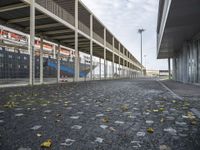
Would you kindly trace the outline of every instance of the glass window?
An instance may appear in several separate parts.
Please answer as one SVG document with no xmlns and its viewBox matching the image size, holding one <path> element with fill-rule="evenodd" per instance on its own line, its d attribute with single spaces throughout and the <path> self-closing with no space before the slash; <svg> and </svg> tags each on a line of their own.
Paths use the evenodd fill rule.
<svg viewBox="0 0 200 150">
<path fill-rule="evenodd" d="M 12 68 L 12 64 L 9 64 L 9 68 Z"/>
<path fill-rule="evenodd" d="M 9 55 L 8 58 L 12 58 L 12 55 Z"/>
<path fill-rule="evenodd" d="M 27 69 L 27 65 L 24 65 L 24 69 Z"/>
<path fill-rule="evenodd" d="M 19 66 L 18 64 L 18 68 L 21 68 L 20 64 Z"/>
<path fill-rule="evenodd" d="M 0 53 L 0 57 L 4 57 L 4 54 Z"/>
</svg>

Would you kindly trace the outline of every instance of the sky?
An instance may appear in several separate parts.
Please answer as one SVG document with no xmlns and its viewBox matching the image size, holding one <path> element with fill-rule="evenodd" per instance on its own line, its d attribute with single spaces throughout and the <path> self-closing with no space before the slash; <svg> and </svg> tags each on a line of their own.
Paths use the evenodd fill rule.
<svg viewBox="0 0 200 150">
<path fill-rule="evenodd" d="M 156 60 L 157 53 L 156 46 L 156 36 L 157 18 L 158 6 L 159 0 L 81 0 L 94 14 L 119 40 L 140 62 L 140 36 L 138 33 L 138 28 L 143 28 L 146 30 L 143 34 L 143 65 L 149 70 L 167 69 L 167 60 Z"/>
</svg>

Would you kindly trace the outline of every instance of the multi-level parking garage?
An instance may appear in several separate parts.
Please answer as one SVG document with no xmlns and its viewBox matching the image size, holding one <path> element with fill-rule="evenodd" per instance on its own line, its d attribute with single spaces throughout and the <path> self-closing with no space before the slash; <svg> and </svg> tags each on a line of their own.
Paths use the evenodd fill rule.
<svg viewBox="0 0 200 150">
<path fill-rule="evenodd" d="M 173 58 L 173 78 L 178 81 L 184 82 L 195 83 L 200 83 L 200 38 L 199 34 L 200 30 L 200 19 L 199 21 L 200 13 L 200 0 L 160 0 L 158 18 L 158 27 L 157 31 L 158 47 L 157 57 L 160 59 L 167 58 Z"/>
<path fill-rule="evenodd" d="M 35 83 L 35 56 L 35 37 L 39 37 L 41 42 L 40 47 L 40 72 L 40 83 L 43 83 L 43 45 L 43 41 L 46 40 L 57 44 L 56 49 L 57 69 L 56 73 L 57 81 L 60 81 L 60 47 L 63 46 L 73 50 L 75 55 L 74 64 L 74 81 L 79 81 L 80 75 L 79 51 L 88 54 L 90 59 L 90 73 L 89 78 L 93 80 L 93 63 L 94 57 L 99 59 L 99 65 L 103 59 L 103 67 L 100 66 L 99 79 L 104 78 L 104 79 L 108 78 L 108 63 L 111 64 L 110 70 L 112 78 L 117 73 L 119 77 L 135 77 L 140 73 L 141 65 L 131 53 L 125 47 L 101 22 L 81 1 L 77 0 L 0 0 L 0 21 L 1 25 L 5 26 L 30 35 L 29 44 L 28 48 L 30 53 L 30 65 L 29 78 L 30 84 Z M 102 76 L 102 69 L 104 70 Z"/>
</svg>

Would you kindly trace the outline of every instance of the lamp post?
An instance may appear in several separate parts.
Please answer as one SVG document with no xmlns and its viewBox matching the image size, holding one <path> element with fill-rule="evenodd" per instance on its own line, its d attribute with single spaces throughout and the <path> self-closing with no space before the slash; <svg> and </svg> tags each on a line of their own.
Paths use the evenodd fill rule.
<svg viewBox="0 0 200 150">
<path fill-rule="evenodd" d="M 143 64 L 142 61 L 142 33 L 146 30 L 142 28 L 137 30 L 139 31 L 138 32 L 141 36 L 141 76 L 142 74 L 142 69 L 143 71 L 142 67 L 143 69 L 142 64 Z"/>
<path fill-rule="evenodd" d="M 144 57 L 144 68 L 146 68 L 146 59 L 147 55 L 142 56 Z"/>
</svg>

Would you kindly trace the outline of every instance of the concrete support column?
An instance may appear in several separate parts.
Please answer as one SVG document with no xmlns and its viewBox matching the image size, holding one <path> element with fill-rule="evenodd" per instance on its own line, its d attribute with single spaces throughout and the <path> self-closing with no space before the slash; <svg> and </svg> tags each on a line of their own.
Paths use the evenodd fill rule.
<svg viewBox="0 0 200 150">
<path fill-rule="evenodd" d="M 125 60 L 123 58 L 123 62 L 122 69 L 123 70 L 122 75 L 123 79 L 125 76 L 125 65 L 124 67 L 125 63 Z"/>
<path fill-rule="evenodd" d="M 35 49 L 35 0 L 31 0 L 30 3 L 31 1 L 30 6 L 30 60 L 29 75 L 30 75 L 29 77 L 29 81 L 30 85 L 34 85 L 35 81 L 35 54 L 34 56 L 35 52 L 34 53 Z"/>
<path fill-rule="evenodd" d="M 118 47 L 118 51 L 119 49 L 118 54 L 120 60 L 120 52 L 121 46 L 119 41 Z M 117 68 L 116 66 L 116 72 L 119 73 L 118 67 L 119 69 L 120 65 L 120 61 L 118 61 L 118 65 L 119 64 Z"/>
<path fill-rule="evenodd" d="M 57 48 L 57 83 L 61 82 L 60 81 L 60 43 Z"/>
<path fill-rule="evenodd" d="M 104 77 L 106 80 L 107 76 L 107 71 L 106 58 L 106 30 L 104 27 Z"/>
<path fill-rule="evenodd" d="M 90 80 L 94 79 L 93 78 L 93 40 L 92 42 L 93 34 L 93 15 L 90 15 L 90 39 L 91 37 L 90 42 Z"/>
<path fill-rule="evenodd" d="M 196 41 L 194 41 L 192 42 L 193 46 L 193 53 L 194 67 L 194 73 L 193 71 L 194 75 L 194 83 L 197 83 L 198 81 L 198 42 Z"/>
<path fill-rule="evenodd" d="M 187 42 L 185 42 L 183 46 L 183 58 L 182 62 L 183 66 L 183 82 L 186 83 L 187 81 L 188 75 L 187 70 L 188 66 L 187 59 Z"/>
<path fill-rule="evenodd" d="M 171 65 L 170 58 L 168 58 L 168 69 L 169 75 L 169 79 L 171 79 Z"/>
<path fill-rule="evenodd" d="M 41 36 L 40 39 L 40 84 L 43 84 L 43 36 Z"/>
<path fill-rule="evenodd" d="M 112 47 L 113 51 L 112 58 L 112 76 L 114 79 L 114 58 L 115 44 L 115 40 L 113 36 L 112 41 Z"/>
<path fill-rule="evenodd" d="M 107 76 L 107 70 L 106 57 L 106 49 L 104 47 L 104 77 L 106 80 Z"/>
<path fill-rule="evenodd" d="M 56 59 L 56 47 L 54 43 L 53 48 L 53 58 Z"/>
<path fill-rule="evenodd" d="M 99 58 L 99 78 L 101 81 L 101 58 Z"/>
<path fill-rule="evenodd" d="M 121 60 L 119 55 L 119 79 L 121 76 L 120 71 L 121 73 Z"/>
<path fill-rule="evenodd" d="M 115 68 L 114 70 L 115 58 L 115 54 L 113 52 L 112 59 L 112 70 L 113 77 L 114 79 L 114 74 L 115 70 L 114 72 Z"/>
<path fill-rule="evenodd" d="M 79 58 L 78 43 L 78 0 L 75 0 L 75 63 L 74 61 L 75 65 L 75 69 L 74 67 L 75 71 L 75 80 L 76 82 L 79 81 Z"/>
<path fill-rule="evenodd" d="M 172 60 L 173 68 L 173 77 L 172 75 L 173 78 L 171 79 L 176 80 L 176 62 L 175 58 L 176 60 L 175 56 Z"/>
<path fill-rule="evenodd" d="M 198 40 L 198 56 L 197 60 L 198 68 L 197 66 L 198 70 L 197 68 L 198 74 L 198 83 L 200 83 L 200 40 Z"/>
</svg>

